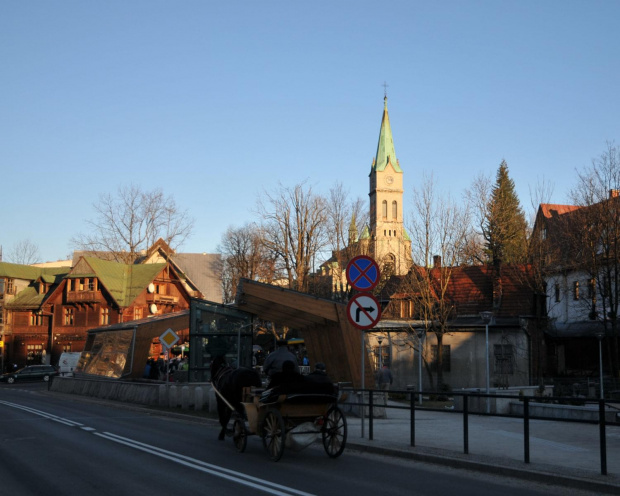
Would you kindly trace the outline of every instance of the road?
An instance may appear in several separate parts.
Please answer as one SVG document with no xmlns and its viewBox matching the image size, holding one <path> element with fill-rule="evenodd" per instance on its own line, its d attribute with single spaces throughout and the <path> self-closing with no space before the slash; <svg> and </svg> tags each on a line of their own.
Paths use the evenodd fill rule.
<svg viewBox="0 0 620 496">
<path fill-rule="evenodd" d="M 139 495 L 205 494 L 224 495 L 260 494 L 305 496 L 312 495 L 453 495 L 567 495 L 584 496 L 588 493 L 441 467 L 386 457 L 357 453 L 348 449 L 339 459 L 329 459 L 319 443 L 299 452 L 287 451 L 277 464 L 267 459 L 258 436 L 249 436 L 246 453 L 237 453 L 230 438 L 223 442 L 217 440 L 217 424 L 203 419 L 176 418 L 143 409 L 120 408 L 112 403 L 93 401 L 48 392 L 45 385 L 37 384 L 0 385 L 0 417 L 2 426 L 0 448 L 0 482 L 3 494 L 20 496 L 52 494 L 56 496 Z"/>
</svg>

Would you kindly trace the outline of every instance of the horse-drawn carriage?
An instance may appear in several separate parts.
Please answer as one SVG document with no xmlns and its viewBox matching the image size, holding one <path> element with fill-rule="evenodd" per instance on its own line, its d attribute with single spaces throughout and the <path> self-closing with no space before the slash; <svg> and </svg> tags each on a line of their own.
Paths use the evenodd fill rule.
<svg viewBox="0 0 620 496">
<path fill-rule="evenodd" d="M 212 385 L 217 395 L 218 414 L 221 427 L 219 439 L 223 440 L 228 430 L 229 420 L 233 420 L 232 434 L 235 447 L 240 452 L 245 451 L 248 436 L 257 434 L 261 437 L 268 456 L 275 461 L 281 459 L 285 446 L 295 449 L 307 446 L 320 438 L 327 454 L 333 458 L 340 456 L 344 450 L 347 436 L 346 418 L 338 406 L 338 393 L 330 381 L 304 380 L 298 383 L 280 384 L 267 390 L 263 390 L 260 375 L 253 369 L 240 368 L 234 369 L 227 364 L 222 356 L 212 361 L 211 370 Z"/>
<path fill-rule="evenodd" d="M 312 387 L 293 392 L 264 391 L 245 388 L 242 401 L 243 413 L 236 411 L 233 415 L 233 439 L 235 447 L 239 452 L 245 451 L 248 435 L 259 435 L 270 459 L 277 462 L 282 456 L 285 448 L 300 449 L 307 446 L 320 438 L 327 455 L 333 458 L 340 456 L 345 449 L 347 434 L 346 418 L 337 404 L 338 398 L 337 394 L 321 392 L 321 389 Z"/>
</svg>

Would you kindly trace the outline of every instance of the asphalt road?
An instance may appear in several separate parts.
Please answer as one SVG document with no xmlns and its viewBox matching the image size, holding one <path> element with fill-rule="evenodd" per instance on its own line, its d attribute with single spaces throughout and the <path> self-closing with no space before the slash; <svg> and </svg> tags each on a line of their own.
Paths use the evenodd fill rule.
<svg viewBox="0 0 620 496">
<path fill-rule="evenodd" d="M 189 494 L 240 495 L 245 494 L 304 495 L 434 495 L 485 496 L 595 494 L 459 470 L 388 457 L 360 453 L 347 449 L 339 459 L 330 459 L 320 443 L 298 452 L 286 451 L 278 463 L 268 460 L 258 436 L 250 436 L 245 453 L 237 453 L 230 438 L 223 442 L 217 440 L 218 426 L 209 419 L 171 416 L 139 408 L 120 408 L 112 403 L 93 401 L 48 392 L 44 384 L 0 385 L 0 482 L 3 494 L 19 496 L 38 495 L 70 496 L 75 495 L 168 495 Z"/>
</svg>

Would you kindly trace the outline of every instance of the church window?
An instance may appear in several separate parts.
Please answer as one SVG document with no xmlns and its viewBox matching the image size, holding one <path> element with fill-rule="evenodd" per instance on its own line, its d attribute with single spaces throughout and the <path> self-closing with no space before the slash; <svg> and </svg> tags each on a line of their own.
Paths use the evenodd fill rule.
<svg viewBox="0 0 620 496">
<path fill-rule="evenodd" d="M 393 219 L 397 219 L 397 203 L 398 202 L 394 201 L 392 203 L 392 217 Z"/>
<path fill-rule="evenodd" d="M 385 220 L 386 219 L 388 215 L 387 212 L 387 201 L 385 200 L 383 200 L 382 205 L 382 216 Z"/>
</svg>

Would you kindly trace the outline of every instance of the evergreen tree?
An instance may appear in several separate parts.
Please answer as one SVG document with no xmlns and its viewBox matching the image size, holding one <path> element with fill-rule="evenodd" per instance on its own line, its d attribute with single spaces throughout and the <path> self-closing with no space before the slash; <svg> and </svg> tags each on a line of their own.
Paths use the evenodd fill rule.
<svg viewBox="0 0 620 496">
<path fill-rule="evenodd" d="M 504 159 L 499 167 L 496 178 L 496 182 L 492 190 L 491 195 L 486 207 L 486 212 L 483 230 L 486 246 L 487 255 L 492 263 L 497 267 L 507 263 L 520 263 L 525 260 L 527 251 L 527 224 L 525 216 L 515 191 L 514 181 L 509 177 L 507 164 Z"/>
</svg>

